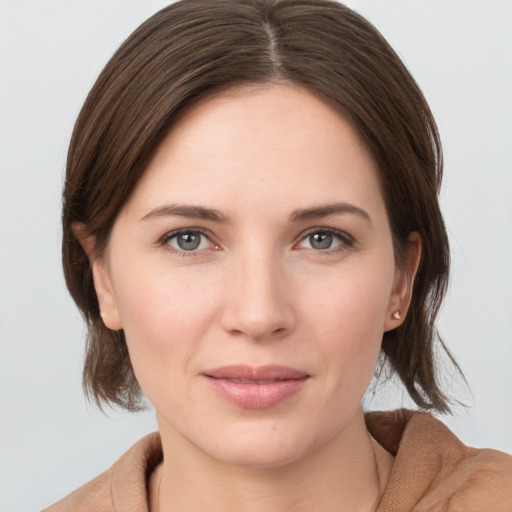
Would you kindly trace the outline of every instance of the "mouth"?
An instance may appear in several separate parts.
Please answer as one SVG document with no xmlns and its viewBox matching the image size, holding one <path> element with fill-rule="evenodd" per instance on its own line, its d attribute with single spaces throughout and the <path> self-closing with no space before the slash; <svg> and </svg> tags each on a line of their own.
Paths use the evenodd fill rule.
<svg viewBox="0 0 512 512">
<path fill-rule="evenodd" d="M 300 392 L 310 376 L 303 372 L 289 367 L 273 365 L 274 366 L 253 367 L 242 365 L 232 365 L 205 371 L 203 374 L 213 390 L 223 398 L 232 404 L 245 409 L 268 409 Z"/>
</svg>

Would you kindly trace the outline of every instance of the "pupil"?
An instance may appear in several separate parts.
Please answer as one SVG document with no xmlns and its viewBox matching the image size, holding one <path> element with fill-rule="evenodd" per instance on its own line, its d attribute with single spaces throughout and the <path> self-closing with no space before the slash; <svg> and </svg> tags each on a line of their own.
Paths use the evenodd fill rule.
<svg viewBox="0 0 512 512">
<path fill-rule="evenodd" d="M 178 236 L 178 244 L 181 249 L 186 250 L 196 250 L 200 243 L 200 236 L 196 235 L 192 233 L 184 233 Z"/>
<path fill-rule="evenodd" d="M 331 247 L 332 241 L 332 235 L 328 233 L 316 233 L 310 236 L 310 242 L 312 247 L 316 249 L 327 249 Z"/>
</svg>

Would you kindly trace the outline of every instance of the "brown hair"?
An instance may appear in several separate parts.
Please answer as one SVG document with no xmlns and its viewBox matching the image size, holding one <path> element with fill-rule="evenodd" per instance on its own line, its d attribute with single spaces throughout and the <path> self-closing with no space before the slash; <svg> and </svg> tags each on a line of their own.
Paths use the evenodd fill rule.
<svg viewBox="0 0 512 512">
<path fill-rule="evenodd" d="M 393 236 L 397 263 L 401 264 L 408 237 L 414 230 L 421 235 L 422 253 L 409 312 L 400 327 L 383 335 L 382 351 L 416 403 L 423 408 L 449 411 L 447 398 L 438 385 L 434 355 L 435 340 L 444 348 L 433 325 L 447 286 L 449 259 L 448 241 L 437 198 L 442 174 L 442 153 L 436 125 L 424 97 L 403 63 L 375 28 L 361 16 L 337 2 L 328 0 L 183 0 L 166 7 L 142 24 L 123 44 L 107 64 L 86 99 L 75 126 L 68 154 L 63 211 L 63 261 L 67 287 L 88 323 L 88 339 L 83 379 L 86 392 L 101 406 L 102 401 L 135 410 L 141 405 L 141 393 L 131 366 L 123 331 L 110 331 L 101 320 L 88 257 L 72 229 L 72 223 L 81 222 L 96 240 L 93 258 L 101 256 L 118 213 L 128 199 L 156 149 L 181 114 L 201 98 L 233 85 L 284 82 L 296 84 L 329 101 L 353 123 L 378 165 Z"/>
</svg>

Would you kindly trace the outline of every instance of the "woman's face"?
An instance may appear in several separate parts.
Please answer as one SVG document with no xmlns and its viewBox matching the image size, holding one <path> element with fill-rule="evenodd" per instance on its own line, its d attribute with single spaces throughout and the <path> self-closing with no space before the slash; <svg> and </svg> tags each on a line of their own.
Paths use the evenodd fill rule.
<svg viewBox="0 0 512 512">
<path fill-rule="evenodd" d="M 310 92 L 283 85 L 232 90 L 198 104 L 184 116 L 160 146 L 127 204 L 118 216 L 105 255 L 93 263 L 95 283 L 105 324 L 112 329 L 124 329 L 133 367 L 141 387 L 156 410 L 163 439 L 229 463 L 253 466 L 279 466 L 343 439 L 360 419 L 360 402 L 372 376 L 378 358 L 383 332 L 399 325 L 392 312 L 406 309 L 410 280 L 396 270 L 390 229 L 374 163 L 349 123 Z"/>
</svg>

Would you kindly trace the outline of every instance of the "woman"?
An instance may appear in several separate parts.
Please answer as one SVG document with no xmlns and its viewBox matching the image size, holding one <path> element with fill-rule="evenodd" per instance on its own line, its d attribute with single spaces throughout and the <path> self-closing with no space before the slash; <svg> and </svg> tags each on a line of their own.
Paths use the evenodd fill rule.
<svg viewBox="0 0 512 512">
<path fill-rule="evenodd" d="M 362 413 L 361 402 L 381 353 L 400 377 L 413 400 L 424 410 L 449 411 L 449 400 L 437 382 L 434 354 L 434 321 L 446 287 L 449 263 L 447 237 L 437 201 L 443 163 L 435 122 L 420 91 L 396 55 L 370 24 L 347 8 L 329 1 L 187 1 L 175 3 L 146 22 L 125 42 L 100 75 L 79 116 L 69 150 L 63 213 L 63 260 L 68 288 L 89 324 L 89 341 L 83 381 L 94 400 L 138 409 L 142 391 L 156 409 L 160 433 L 142 439 L 111 469 L 48 510 L 506 510 L 512 503 L 508 484 L 512 462 L 504 453 L 467 448 L 427 412 Z"/>
</svg>

